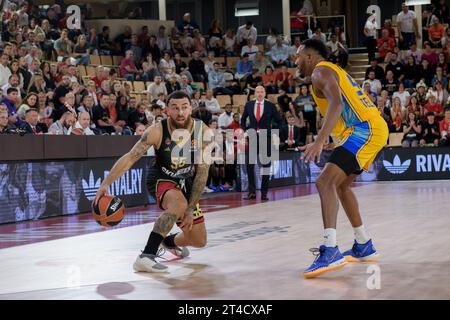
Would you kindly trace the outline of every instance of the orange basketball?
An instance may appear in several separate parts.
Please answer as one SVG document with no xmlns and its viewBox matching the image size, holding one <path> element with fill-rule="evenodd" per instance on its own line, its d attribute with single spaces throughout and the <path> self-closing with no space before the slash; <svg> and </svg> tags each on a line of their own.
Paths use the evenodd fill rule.
<svg viewBox="0 0 450 320">
<path fill-rule="evenodd" d="M 108 227 L 114 226 L 120 223 L 124 217 L 125 211 L 125 206 L 120 198 L 109 195 L 103 195 L 99 200 L 96 205 L 92 205 L 92 213 L 94 218 L 96 222 L 103 226 Z"/>
</svg>

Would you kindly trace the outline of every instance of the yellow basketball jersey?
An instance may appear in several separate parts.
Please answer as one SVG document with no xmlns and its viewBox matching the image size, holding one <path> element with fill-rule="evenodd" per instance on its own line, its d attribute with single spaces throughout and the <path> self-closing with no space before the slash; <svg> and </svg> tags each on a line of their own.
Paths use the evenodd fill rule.
<svg viewBox="0 0 450 320">
<path fill-rule="evenodd" d="M 351 76 L 347 74 L 345 70 L 330 62 L 323 61 L 318 64 L 317 67 L 322 66 L 334 70 L 338 77 L 339 81 L 339 86 L 341 91 L 341 95 L 344 105 L 341 115 L 332 132 L 334 136 L 339 137 L 345 136 L 349 128 L 360 123 L 376 118 L 380 118 L 380 114 L 377 108 L 371 101 Z M 311 92 L 320 112 L 322 116 L 325 116 L 327 112 L 329 104 L 327 100 L 322 98 L 317 97 L 312 86 Z"/>
</svg>

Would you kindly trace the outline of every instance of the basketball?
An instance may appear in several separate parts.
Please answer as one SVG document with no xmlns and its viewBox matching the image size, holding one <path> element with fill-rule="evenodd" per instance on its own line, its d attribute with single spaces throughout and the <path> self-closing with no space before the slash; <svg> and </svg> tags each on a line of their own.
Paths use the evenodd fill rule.
<svg viewBox="0 0 450 320">
<path fill-rule="evenodd" d="M 94 218 L 96 222 L 102 226 L 107 227 L 111 227 L 119 224 L 122 220 L 124 216 L 125 212 L 125 206 L 120 198 L 109 195 L 103 195 L 99 200 L 97 204 L 92 206 L 92 213 Z"/>
</svg>

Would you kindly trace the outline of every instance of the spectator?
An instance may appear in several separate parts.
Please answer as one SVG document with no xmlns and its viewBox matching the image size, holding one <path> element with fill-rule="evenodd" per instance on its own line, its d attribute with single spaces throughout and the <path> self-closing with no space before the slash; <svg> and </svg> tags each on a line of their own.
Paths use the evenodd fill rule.
<svg viewBox="0 0 450 320">
<path fill-rule="evenodd" d="M 17 113 L 17 115 L 21 118 L 23 118 L 28 110 L 33 109 L 38 109 L 38 98 L 37 94 L 33 93 L 29 93 L 24 99 L 22 105 L 18 108 Z"/>
<path fill-rule="evenodd" d="M 426 102 L 426 93 L 427 87 L 423 81 L 420 81 L 416 86 L 416 92 L 414 92 L 412 96 L 416 98 L 417 98 L 418 103 L 420 106 L 424 106 Z"/>
<path fill-rule="evenodd" d="M 25 130 L 27 134 L 32 134 L 36 135 L 41 134 L 43 133 L 41 127 L 37 126 L 38 122 L 38 113 L 36 109 L 27 109 L 25 113 L 25 123 L 21 129 Z"/>
<path fill-rule="evenodd" d="M 69 131 L 69 128 L 71 128 L 75 122 L 75 117 L 73 113 L 69 111 L 63 113 L 61 117 L 56 121 L 52 124 L 48 130 L 48 134 L 57 135 L 67 135 Z"/>
<path fill-rule="evenodd" d="M 251 61 L 253 61 L 257 52 L 259 51 L 259 49 L 258 47 L 254 45 L 254 39 L 252 38 L 248 38 L 247 41 L 247 45 L 243 46 L 241 50 L 241 57 L 245 55 L 246 54 L 248 54 L 250 62 Z"/>
<path fill-rule="evenodd" d="M 254 60 L 253 61 L 253 68 L 258 70 L 260 73 L 264 73 L 266 69 L 267 66 L 269 66 L 273 69 L 275 69 L 272 63 L 264 56 L 262 52 L 258 51 L 255 56 Z"/>
<path fill-rule="evenodd" d="M 364 81 L 363 86 L 366 82 L 367 83 L 370 85 L 370 92 L 374 93 L 377 95 L 379 95 L 381 91 L 382 87 L 381 82 L 377 79 L 375 77 L 375 71 L 371 71 L 370 70 L 368 79 Z"/>
<path fill-rule="evenodd" d="M 252 73 L 253 66 L 253 62 L 249 59 L 249 55 L 248 54 L 244 54 L 237 64 L 235 78 L 238 80 L 244 80 L 245 82 L 245 78 Z"/>
<path fill-rule="evenodd" d="M 102 132 L 110 134 L 114 134 L 122 128 L 113 127 L 113 122 L 111 119 L 108 108 L 110 104 L 110 99 L 109 95 L 104 94 L 100 99 L 100 103 L 93 108 L 93 120 L 97 128 L 101 130 Z"/>
<path fill-rule="evenodd" d="M 299 36 L 301 40 L 302 41 L 307 39 L 308 22 L 308 18 L 306 16 L 306 10 L 302 8 L 299 12 L 295 11 L 291 12 L 290 22 L 291 26 L 291 34 L 294 36 Z"/>
<path fill-rule="evenodd" d="M 404 68 L 402 63 L 398 62 L 398 57 L 396 53 L 391 53 L 391 59 L 389 63 L 387 64 L 385 70 L 387 74 L 388 70 L 393 72 L 394 78 L 395 80 L 402 81 L 404 77 Z"/>
<path fill-rule="evenodd" d="M 281 142 L 280 145 L 280 150 L 283 151 L 290 150 L 294 150 L 298 147 L 304 145 L 302 142 L 302 138 L 301 129 L 297 126 L 295 124 L 296 119 L 289 111 L 286 116 L 287 121 L 287 125 L 282 128 L 280 134 L 280 138 Z"/>
<path fill-rule="evenodd" d="M 193 95 L 193 90 L 189 83 L 189 80 L 187 76 L 186 75 L 182 75 L 181 78 L 181 82 L 180 87 L 182 91 L 186 92 L 189 96 L 191 99 Z"/>
<path fill-rule="evenodd" d="M 190 13 L 185 13 L 183 17 L 183 20 L 178 23 L 178 28 L 181 33 L 184 31 L 187 31 L 189 36 L 192 36 L 194 29 L 200 29 L 198 25 L 195 21 L 191 21 L 191 17 Z"/>
<path fill-rule="evenodd" d="M 268 53 L 277 43 L 277 39 L 281 39 L 282 43 L 282 44 L 289 45 L 289 40 L 287 36 L 282 36 L 274 27 L 270 27 L 272 28 L 269 28 L 269 36 L 267 36 L 265 44 L 265 49 Z M 292 29 L 291 32 L 292 34 Z"/>
<path fill-rule="evenodd" d="M 190 73 L 186 63 L 182 60 L 181 61 L 181 56 L 178 52 L 174 55 L 175 73 L 181 76 L 186 75 L 188 78 L 191 83 L 193 81 L 192 74 Z"/>
<path fill-rule="evenodd" d="M 411 88 L 415 88 L 416 84 L 416 81 L 419 81 L 418 76 L 419 72 L 419 68 L 414 59 L 414 55 L 413 57 L 412 55 L 408 57 L 407 62 L 404 66 L 404 77 L 403 82 L 406 88 L 410 89 Z"/>
<path fill-rule="evenodd" d="M 151 52 L 149 52 L 146 57 L 146 59 L 142 64 L 143 71 L 142 78 L 143 81 L 154 81 L 155 76 L 161 76 L 157 63 L 153 60 L 153 57 Z"/>
<path fill-rule="evenodd" d="M 87 112 L 80 112 L 78 115 L 78 120 L 73 127 L 70 127 L 67 134 L 70 135 L 95 135 L 95 134 L 90 128 L 90 114 Z"/>
<path fill-rule="evenodd" d="M 144 25 L 141 29 L 141 33 L 138 37 L 138 45 L 142 47 L 149 42 L 150 37 L 149 33 L 149 29 L 148 26 Z"/>
<path fill-rule="evenodd" d="M 237 46 L 236 37 L 232 29 L 228 29 L 226 33 L 223 37 L 224 45 L 224 52 L 225 56 L 230 57 L 232 57 L 236 56 L 236 52 Z"/>
<path fill-rule="evenodd" d="M 151 35 L 148 42 L 143 46 L 142 52 L 143 56 L 147 56 L 150 52 L 151 53 L 153 60 L 158 64 L 161 58 L 161 52 L 157 44 L 156 43 L 156 36 L 152 35 Z"/>
<path fill-rule="evenodd" d="M 443 87 L 442 83 L 438 80 L 439 81 L 436 81 L 432 89 L 429 90 L 429 93 L 435 95 L 436 97 L 436 102 L 441 103 L 439 104 L 444 105 L 448 99 L 448 93 L 447 89 Z M 444 116 L 442 115 L 444 114 L 440 115 L 438 116 Z"/>
<path fill-rule="evenodd" d="M 209 47 L 214 51 L 216 56 L 220 56 L 223 46 L 223 32 L 218 19 L 213 19 L 211 26 L 208 33 L 209 35 Z"/>
<path fill-rule="evenodd" d="M 210 71 L 208 75 L 209 87 L 213 92 L 214 97 L 219 93 L 226 95 L 232 95 L 233 93 L 232 91 L 225 87 L 225 79 L 224 74 L 220 69 L 220 64 L 216 62 L 214 64 L 214 70 Z"/>
<path fill-rule="evenodd" d="M 402 3 L 402 10 L 397 16 L 397 27 L 400 33 L 399 36 L 400 47 L 402 50 L 406 50 L 410 47 L 411 43 L 416 42 L 416 38 L 418 40 L 422 38 L 418 29 L 418 25 L 416 15 L 414 11 L 410 11 L 406 3 Z"/>
<path fill-rule="evenodd" d="M 445 32 L 441 40 L 441 44 L 444 49 L 446 45 L 448 43 L 450 43 L 450 27 L 447 27 L 445 30 Z"/>
<path fill-rule="evenodd" d="M 0 110 L 0 134 L 4 134 L 8 132 L 6 131 L 11 128 L 8 127 L 8 112 L 6 111 Z"/>
<path fill-rule="evenodd" d="M 338 40 L 337 35 L 333 34 L 332 33 L 330 40 L 326 44 L 329 49 L 330 53 L 329 57 L 330 61 L 331 61 L 336 64 L 337 62 L 344 69 L 347 65 L 348 58 L 348 54 L 345 48 Z"/>
<path fill-rule="evenodd" d="M 9 125 L 15 128 L 17 128 L 21 127 L 24 123 L 24 121 L 17 115 L 16 111 L 17 109 L 16 105 L 20 103 L 20 99 L 18 90 L 15 88 L 9 88 L 7 91 L 6 97 L 4 97 L 0 100 L 0 104 L 3 104 L 7 106 L 9 118 L 8 121 L 9 121 Z"/>
<path fill-rule="evenodd" d="M 11 71 L 8 66 L 8 63 L 9 57 L 7 54 L 3 53 L 0 59 L 0 86 L 2 87 L 8 83 L 8 80 L 11 75 Z"/>
<path fill-rule="evenodd" d="M 166 29 L 167 28 L 163 25 L 161 25 L 158 30 L 158 32 L 156 36 L 156 43 L 159 48 L 161 52 L 169 51 L 171 50 L 171 46 L 169 38 L 165 33 Z"/>
<path fill-rule="evenodd" d="M 140 124 L 147 125 L 148 121 L 145 112 L 145 106 L 143 103 L 139 103 L 136 109 L 132 111 L 131 112 L 129 116 L 128 122 L 128 126 L 133 129 L 134 132 L 136 130 L 136 126 Z"/>
<path fill-rule="evenodd" d="M 200 56 L 198 51 L 194 51 L 192 54 L 192 60 L 190 60 L 189 65 L 189 70 L 195 82 L 206 82 L 207 80 L 207 75 L 205 70 L 205 66 L 204 62 L 200 59 Z"/>
<path fill-rule="evenodd" d="M 100 55 L 111 55 L 116 52 L 113 43 L 110 41 L 109 36 L 110 30 L 108 26 L 104 26 L 102 29 L 102 33 L 98 34 L 97 37 L 97 41 Z"/>
<path fill-rule="evenodd" d="M 377 95 L 375 92 L 371 92 L 371 84 L 366 81 L 368 80 L 364 81 L 362 87 L 363 91 L 369 99 L 369 100 L 375 104 L 376 103 Z"/>
<path fill-rule="evenodd" d="M 67 29 L 63 29 L 61 33 L 61 34 L 60 38 L 56 40 L 54 44 L 54 48 L 56 52 L 58 57 L 68 56 L 72 54 L 72 49 L 73 45 L 71 41 L 68 39 L 67 34 L 68 33 Z"/>
<path fill-rule="evenodd" d="M 437 81 L 441 82 L 443 88 L 447 88 L 448 86 L 448 78 L 444 75 L 443 68 L 439 66 L 436 69 L 436 73 L 433 78 L 431 82 L 431 86 L 434 86 Z"/>
<path fill-rule="evenodd" d="M 202 35 L 198 29 L 194 29 L 193 32 L 193 39 L 194 47 L 193 45 L 194 50 L 199 52 L 200 56 L 204 57 L 208 54 L 206 42 L 205 38 Z"/>
<path fill-rule="evenodd" d="M 297 108 L 297 109 L 303 113 L 303 116 L 309 126 L 309 130 L 313 135 L 317 135 L 317 124 L 316 120 L 317 116 L 316 104 L 313 98 L 308 89 L 308 85 L 303 84 L 300 89 L 300 95 L 294 100 L 294 104 Z"/>
<path fill-rule="evenodd" d="M 12 88 L 16 88 L 21 96 L 24 96 L 20 87 L 20 79 L 18 75 L 16 74 L 11 74 L 11 75 L 9 78 L 9 79 L 8 83 L 1 88 L 2 90 L 3 95 L 6 95 L 7 93 L 7 89 Z"/>
<path fill-rule="evenodd" d="M 388 37 L 394 39 L 395 39 L 395 31 L 393 27 L 392 28 L 392 23 L 391 19 L 386 19 L 384 22 L 383 27 L 381 31 L 383 33 L 385 29 L 388 33 Z"/>
<path fill-rule="evenodd" d="M 167 95 L 167 90 L 166 86 L 162 82 L 162 77 L 160 76 L 155 76 L 154 78 L 154 82 L 149 85 L 148 88 L 148 92 L 151 98 L 151 99 L 155 99 L 158 95 L 160 93 L 164 93 L 162 94 Z"/>
<path fill-rule="evenodd" d="M 369 63 L 375 57 L 376 45 L 377 47 L 376 37 L 378 26 L 376 21 L 376 17 L 373 13 L 367 20 L 364 29 L 364 34 L 366 38 L 365 40 L 365 44 L 367 48 L 369 60 Z"/>
<path fill-rule="evenodd" d="M 276 40 L 276 44 L 272 47 L 270 53 L 269 53 L 272 63 L 275 67 L 278 67 L 282 65 L 290 65 L 290 61 L 288 60 L 289 56 L 289 49 L 287 45 L 283 43 L 283 39 L 279 37 Z"/>
<path fill-rule="evenodd" d="M 431 20 L 431 25 L 428 30 L 430 43 L 433 48 L 442 48 L 442 39 L 444 35 L 445 30 L 444 26 L 440 23 L 438 18 L 434 16 Z"/>
<path fill-rule="evenodd" d="M 321 28 L 319 27 L 317 27 L 314 32 L 315 33 L 311 34 L 309 38 L 312 39 L 316 39 L 323 42 L 325 44 L 327 41 L 326 35 L 325 34 L 321 32 Z"/>
<path fill-rule="evenodd" d="M 393 37 L 391 38 L 387 29 L 383 29 L 382 32 L 382 37 L 377 40 L 377 44 L 379 55 L 379 61 L 383 61 L 384 63 L 387 54 L 393 52 L 395 45 L 396 45 L 395 40 Z"/>
<path fill-rule="evenodd" d="M 214 115 L 215 115 L 215 119 L 217 119 L 217 115 L 220 115 L 221 111 L 221 108 L 218 101 L 217 100 L 213 95 L 213 91 L 211 89 L 207 89 L 209 90 L 206 90 L 206 95 L 204 101 L 206 109 Z"/>
<path fill-rule="evenodd" d="M 439 53 L 438 56 L 438 61 L 436 67 L 441 67 L 442 69 L 443 74 L 446 75 L 449 73 L 450 69 L 448 64 L 446 61 L 445 54 L 443 53 Z"/>
<path fill-rule="evenodd" d="M 428 60 L 424 59 L 423 59 L 421 64 L 418 69 L 418 79 L 419 79 L 423 80 L 425 85 L 430 86 L 431 84 L 432 79 L 434 76 L 434 71 L 432 67 L 430 65 Z"/>
<path fill-rule="evenodd" d="M 385 73 L 383 68 L 378 65 L 378 61 L 376 58 L 372 58 L 370 62 L 371 66 L 366 69 L 365 78 L 366 80 L 367 78 L 368 80 L 370 71 L 374 71 L 375 73 L 375 79 L 382 81 L 385 79 Z"/>
<path fill-rule="evenodd" d="M 278 88 L 283 89 L 281 90 L 287 91 L 289 86 L 289 81 L 293 76 L 288 70 L 286 66 L 282 66 L 280 72 L 278 72 L 276 77 L 277 83 Z"/>
<path fill-rule="evenodd" d="M 288 93 L 282 89 L 281 88 L 279 92 L 280 94 L 277 99 L 277 102 L 280 107 L 283 114 L 284 114 L 289 111 L 290 111 L 289 104 L 290 103 L 292 102 L 292 98 L 286 94 Z"/>
<path fill-rule="evenodd" d="M 230 104 L 226 104 L 224 108 L 225 110 L 218 118 L 218 128 L 222 130 L 226 130 L 233 122 L 234 115 L 232 111 L 232 107 L 234 107 Z"/>
<path fill-rule="evenodd" d="M 137 34 L 134 34 L 134 32 L 131 36 L 131 43 L 127 46 L 126 50 L 130 50 L 133 52 L 133 56 L 135 64 L 135 65 L 139 66 L 141 62 L 143 56 L 142 55 L 142 49 L 139 45 L 138 43 L 138 39 Z"/>
<path fill-rule="evenodd" d="M 427 94 L 427 102 L 424 107 L 424 113 L 426 114 L 430 112 L 431 112 L 437 117 L 442 117 L 443 115 L 443 104 L 438 101 L 436 94 L 431 91 Z"/>
<path fill-rule="evenodd" d="M 440 135 L 439 128 L 439 124 L 436 122 L 434 113 L 430 111 L 430 112 L 426 113 L 426 120 L 423 124 L 422 127 L 423 131 L 422 138 L 420 141 L 420 146 L 438 146 L 439 144 Z"/>
<path fill-rule="evenodd" d="M 268 94 L 274 94 L 278 93 L 277 83 L 276 78 L 276 72 L 275 74 L 272 66 L 266 66 L 264 73 L 262 76 L 262 82 Z"/>
<path fill-rule="evenodd" d="M 123 33 L 118 35 L 114 40 L 115 46 L 115 51 L 119 53 L 121 55 L 125 55 L 126 53 L 127 48 L 130 46 L 131 42 L 132 28 L 128 25 L 127 24 L 124 28 L 124 32 Z"/>
<path fill-rule="evenodd" d="M 250 38 L 254 40 L 258 39 L 257 38 L 257 29 L 256 29 L 251 21 L 249 21 L 244 25 L 240 26 L 237 31 L 236 40 L 239 45 L 240 49 L 241 48 L 248 44 L 248 39 Z"/>
<path fill-rule="evenodd" d="M 432 48 L 429 42 L 425 42 L 424 45 L 424 51 L 422 55 L 422 60 L 427 60 L 432 68 L 433 68 L 436 66 L 438 59 L 438 57 L 436 53 Z"/>
<path fill-rule="evenodd" d="M 402 82 L 399 82 L 398 89 L 398 91 L 394 92 L 393 97 L 391 98 L 396 99 L 394 98 L 399 98 L 401 103 L 402 109 L 406 108 L 407 105 L 409 105 L 410 93 L 404 89 L 406 88 Z"/>
<path fill-rule="evenodd" d="M 446 24 L 448 24 L 449 20 L 449 8 L 447 4 L 446 5 L 445 0 L 439 0 L 437 4 L 436 2 L 434 5 L 434 8 L 432 14 L 437 17 L 440 22 Z"/>
<path fill-rule="evenodd" d="M 406 53 L 405 59 L 407 60 L 410 56 L 413 56 L 415 60 L 416 64 L 420 64 L 422 60 L 422 50 L 418 48 L 417 49 L 417 45 L 414 41 L 410 46 L 410 48 Z"/>
<path fill-rule="evenodd" d="M 183 56 L 189 56 L 194 49 L 194 42 L 193 38 L 189 36 L 189 34 L 187 30 L 186 30 L 182 32 L 179 38 L 179 41 L 181 46 L 180 52 Z"/>
<path fill-rule="evenodd" d="M 167 95 L 168 94 L 169 96 L 172 92 L 181 90 L 180 84 L 178 83 L 176 74 L 172 74 L 170 77 L 169 81 L 166 82 Z"/>
<path fill-rule="evenodd" d="M 405 122 L 406 114 L 406 110 L 402 108 L 400 99 L 398 97 L 393 99 L 393 106 L 391 109 L 391 118 L 393 122 L 391 128 L 391 132 L 403 132 L 402 124 Z"/>
<path fill-rule="evenodd" d="M 121 61 L 120 68 L 120 76 L 125 79 L 129 81 L 140 80 L 140 73 L 135 64 L 134 59 L 134 55 L 133 51 L 127 49 L 125 58 Z"/>
<path fill-rule="evenodd" d="M 408 122 L 405 122 L 403 126 L 403 132 L 404 134 L 402 142 L 402 147 L 417 147 L 419 144 L 420 135 L 422 130 L 422 126 L 417 122 L 415 114 L 409 111 L 408 116 Z"/>
<path fill-rule="evenodd" d="M 254 95 L 255 91 L 257 86 L 261 86 L 262 84 L 262 79 L 261 75 L 257 69 L 254 69 L 252 73 L 246 79 L 244 92 L 249 96 Z"/>
<path fill-rule="evenodd" d="M 178 80 L 179 76 L 176 75 L 176 69 L 175 64 L 169 52 L 165 52 L 162 59 L 160 60 L 159 69 L 165 81 L 169 81 L 173 74 L 174 75 L 175 75 Z"/>
<path fill-rule="evenodd" d="M 450 146 L 450 107 L 445 108 L 445 118 L 441 121 L 439 125 L 441 136 L 440 143 L 439 141 L 439 146 Z"/>
</svg>

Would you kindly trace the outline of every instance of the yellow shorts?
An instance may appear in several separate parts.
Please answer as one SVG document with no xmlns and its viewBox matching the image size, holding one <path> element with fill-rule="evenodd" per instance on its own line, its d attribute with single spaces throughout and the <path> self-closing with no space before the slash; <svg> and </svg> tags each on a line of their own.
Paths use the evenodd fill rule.
<svg viewBox="0 0 450 320">
<path fill-rule="evenodd" d="M 389 132 L 386 121 L 382 117 L 377 117 L 348 128 L 338 142 L 337 147 L 341 146 L 355 155 L 357 161 L 361 169 L 368 171 L 373 162 L 378 154 L 387 143 Z"/>
</svg>

